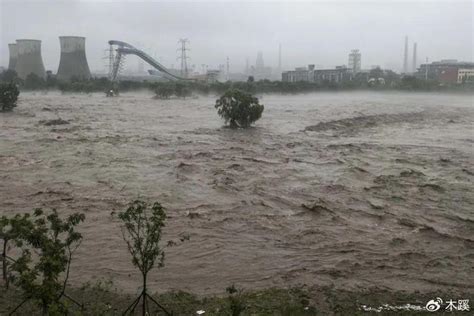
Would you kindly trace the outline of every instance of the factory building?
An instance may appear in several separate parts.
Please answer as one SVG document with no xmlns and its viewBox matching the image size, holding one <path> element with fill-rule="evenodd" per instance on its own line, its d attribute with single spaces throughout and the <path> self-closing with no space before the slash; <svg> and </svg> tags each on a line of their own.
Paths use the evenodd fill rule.
<svg viewBox="0 0 474 316">
<path fill-rule="evenodd" d="M 9 60 L 8 69 L 11 70 L 15 70 L 17 62 L 18 55 L 18 51 L 16 43 L 10 43 L 12 44 L 8 44 L 9 50 Z"/>
<path fill-rule="evenodd" d="M 470 77 L 469 73 L 474 69 L 474 63 L 470 62 L 460 62 L 456 60 L 443 60 L 439 61 L 426 64 L 421 64 L 415 76 L 421 79 L 434 80 L 438 81 L 444 84 L 451 84 L 462 83 L 467 81 L 459 78 Z"/>
<path fill-rule="evenodd" d="M 344 66 L 338 66 L 334 69 L 319 69 L 314 71 L 314 81 L 319 83 L 324 82 L 333 82 L 340 83 L 338 82 L 348 81 L 352 80 L 354 74 L 352 70 L 351 69 Z"/>
<path fill-rule="evenodd" d="M 57 79 L 63 81 L 68 81 L 72 78 L 75 78 L 83 80 L 91 77 L 85 51 L 85 37 L 71 36 L 59 36 L 61 50 L 60 61 L 57 74 Z"/>
<path fill-rule="evenodd" d="M 17 56 L 17 60 L 15 68 L 19 78 L 24 79 L 31 73 L 35 74 L 41 78 L 45 78 L 46 76 L 45 70 L 41 54 L 41 40 L 25 39 L 20 39 L 16 40 Z"/>
<path fill-rule="evenodd" d="M 287 82 L 308 82 L 312 81 L 311 78 L 312 74 L 314 70 L 314 65 L 308 65 L 308 68 L 304 67 L 298 67 L 294 69 L 296 70 L 291 71 L 287 71 L 282 73 L 282 81 Z"/>
<path fill-rule="evenodd" d="M 282 81 L 287 82 L 313 82 L 317 83 L 328 82 L 334 82 L 338 83 L 344 81 L 348 81 L 352 80 L 353 76 L 352 70 L 344 66 L 339 66 L 333 69 L 315 69 L 315 65 L 308 65 L 308 67 L 299 67 L 292 71 L 287 71 L 282 73 Z"/>
<path fill-rule="evenodd" d="M 469 69 L 465 69 L 462 68 L 458 69 L 458 78 L 457 82 L 458 84 L 465 83 L 474 83 L 474 68 Z"/>
</svg>

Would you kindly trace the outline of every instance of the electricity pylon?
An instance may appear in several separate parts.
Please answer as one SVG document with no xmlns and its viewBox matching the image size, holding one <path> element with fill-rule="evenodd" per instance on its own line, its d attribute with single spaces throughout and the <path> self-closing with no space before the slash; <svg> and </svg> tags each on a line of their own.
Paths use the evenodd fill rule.
<svg viewBox="0 0 474 316">
<path fill-rule="evenodd" d="M 188 72 L 187 59 L 189 59 L 189 57 L 187 57 L 187 53 L 186 52 L 190 49 L 186 48 L 186 44 L 190 42 L 189 41 L 188 39 L 181 39 L 177 42 L 182 45 L 181 46 L 181 47 L 177 49 L 180 50 L 180 56 L 176 59 L 180 59 L 181 61 L 181 75 L 183 78 L 187 78 L 188 76 Z"/>
</svg>

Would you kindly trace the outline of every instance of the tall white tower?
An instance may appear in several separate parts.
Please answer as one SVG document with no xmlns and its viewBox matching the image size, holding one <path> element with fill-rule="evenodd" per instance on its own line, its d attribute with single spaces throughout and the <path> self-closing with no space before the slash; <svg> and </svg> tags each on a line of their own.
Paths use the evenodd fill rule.
<svg viewBox="0 0 474 316">
<path fill-rule="evenodd" d="M 415 42 L 413 46 L 413 52 L 412 69 L 412 73 L 416 73 L 417 69 L 417 43 Z"/>
<path fill-rule="evenodd" d="M 408 36 L 405 36 L 405 40 L 404 55 L 403 69 L 403 73 L 407 74 L 408 72 Z"/>
</svg>

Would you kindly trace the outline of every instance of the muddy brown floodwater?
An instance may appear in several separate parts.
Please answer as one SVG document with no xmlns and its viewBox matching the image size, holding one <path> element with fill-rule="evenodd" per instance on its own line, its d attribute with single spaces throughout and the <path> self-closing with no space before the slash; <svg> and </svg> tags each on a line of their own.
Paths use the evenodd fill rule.
<svg viewBox="0 0 474 316">
<path fill-rule="evenodd" d="M 117 222 L 110 213 L 122 210 L 130 200 L 138 197 L 161 201 L 168 211 L 165 242 L 189 235 L 190 241 L 166 250 L 165 268 L 152 272 L 151 287 L 158 290 L 182 289 L 202 294 L 220 293 L 233 282 L 244 288 L 283 287 L 302 284 L 326 285 L 355 290 L 373 286 L 393 290 L 430 291 L 456 289 L 474 293 L 474 195 L 473 138 L 474 108 L 472 95 L 380 93 L 326 93 L 292 96 L 264 95 L 261 100 L 265 107 L 262 119 L 250 130 L 225 129 L 213 106 L 215 97 L 181 100 L 152 100 L 148 93 L 129 93 L 116 98 L 106 98 L 102 95 L 63 95 L 51 92 L 47 94 L 22 93 L 14 113 L 0 114 L 0 215 L 32 210 L 36 207 L 57 208 L 61 213 L 84 212 L 88 218 L 80 228 L 85 237 L 73 263 L 71 282 L 76 285 L 101 278 L 112 279 L 118 287 L 134 293 L 140 284 L 138 275 L 133 268 Z"/>
</svg>

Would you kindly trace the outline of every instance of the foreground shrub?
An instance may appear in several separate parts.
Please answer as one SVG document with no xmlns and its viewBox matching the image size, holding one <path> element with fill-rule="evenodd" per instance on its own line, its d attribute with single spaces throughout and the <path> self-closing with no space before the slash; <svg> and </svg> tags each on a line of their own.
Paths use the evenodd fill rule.
<svg viewBox="0 0 474 316">
<path fill-rule="evenodd" d="M 70 270 L 73 253 L 81 243 L 82 235 L 75 231 L 75 226 L 86 219 L 84 214 L 74 213 L 63 220 L 54 209 L 51 213 L 46 214 L 40 209 L 36 209 L 32 215 L 27 214 L 22 217 L 17 216 L 10 220 L 10 227 L 7 231 L 10 237 L 13 236 L 20 252 L 19 258 L 12 259 L 11 270 L 11 277 L 14 285 L 23 291 L 23 302 L 14 309 L 12 313 L 22 306 L 27 300 L 32 300 L 41 307 L 43 315 L 64 315 L 67 311 L 67 306 L 60 300 L 64 298 L 72 299 L 67 296 L 65 292 Z"/>
<path fill-rule="evenodd" d="M 162 230 L 166 217 L 165 211 L 161 204 L 156 202 L 149 208 L 148 204 L 142 201 L 136 200 L 124 211 L 119 213 L 118 217 L 123 223 L 122 230 L 122 234 L 132 258 L 132 262 L 140 271 L 142 275 L 142 292 L 127 309 L 123 314 L 133 313 L 142 298 L 142 316 L 146 315 L 148 299 L 155 303 L 161 309 L 167 314 L 170 315 L 148 292 L 147 287 L 147 276 L 150 270 L 156 267 L 164 267 L 164 252 L 160 244 L 162 234 Z"/>
<path fill-rule="evenodd" d="M 225 92 L 220 98 L 216 100 L 215 108 L 218 110 L 218 114 L 224 119 L 226 124 L 229 124 L 231 128 L 239 128 L 237 127 L 245 128 L 249 127 L 252 123 L 258 120 L 261 116 L 264 109 L 264 106 L 260 104 L 258 99 L 250 94 L 237 89 L 232 89 Z"/>
<path fill-rule="evenodd" d="M 3 83 L 1 84 L 0 85 L 0 110 L 3 111 L 10 111 L 16 106 L 17 98 L 18 100 L 19 91 L 17 87 L 14 83 Z"/>
<path fill-rule="evenodd" d="M 228 297 L 229 309 L 232 316 L 240 316 L 243 311 L 247 308 L 243 296 L 243 289 L 237 289 L 233 283 L 232 285 L 226 288 L 226 292 L 228 293 Z"/>
<path fill-rule="evenodd" d="M 27 235 L 32 227 L 32 223 L 30 220 L 30 214 L 25 214 L 23 215 L 15 215 L 14 217 L 0 216 L 0 241 L 2 244 L 2 251 L 1 255 L 2 263 L 2 278 L 5 284 L 5 288 L 8 289 L 10 281 L 10 264 L 16 260 L 9 256 L 8 251 L 11 248 L 16 246 L 21 248 L 23 237 Z"/>
</svg>

